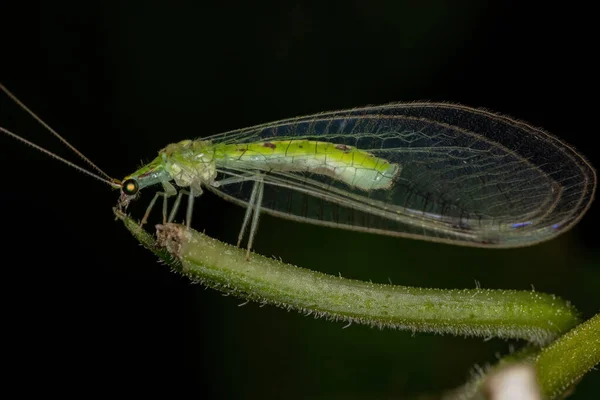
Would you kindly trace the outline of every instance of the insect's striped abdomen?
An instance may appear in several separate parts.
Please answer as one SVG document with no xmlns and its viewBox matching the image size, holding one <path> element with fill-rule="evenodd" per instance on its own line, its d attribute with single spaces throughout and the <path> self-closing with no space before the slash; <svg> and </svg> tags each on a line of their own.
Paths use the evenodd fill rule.
<svg viewBox="0 0 600 400">
<path fill-rule="evenodd" d="M 285 140 L 281 141 L 270 141 L 242 144 L 231 144 L 215 145 L 215 160 L 218 166 L 251 169 L 317 173 L 330 176 L 354 187 L 365 190 L 384 189 L 390 186 L 394 177 L 400 172 L 400 166 L 351 146 L 327 142 L 303 140 Z"/>
</svg>

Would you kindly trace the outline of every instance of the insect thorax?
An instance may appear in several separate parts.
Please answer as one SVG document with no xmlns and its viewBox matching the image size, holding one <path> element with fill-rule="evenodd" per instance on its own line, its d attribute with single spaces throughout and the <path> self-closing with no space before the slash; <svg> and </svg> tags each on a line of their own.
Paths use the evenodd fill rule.
<svg viewBox="0 0 600 400">
<path fill-rule="evenodd" d="M 183 187 L 200 185 L 202 183 L 208 183 L 214 181 L 217 173 L 214 158 L 214 151 L 211 141 L 193 140 L 185 140 L 178 143 L 170 144 L 158 153 L 163 160 L 165 169 L 173 179 L 177 185 Z"/>
</svg>

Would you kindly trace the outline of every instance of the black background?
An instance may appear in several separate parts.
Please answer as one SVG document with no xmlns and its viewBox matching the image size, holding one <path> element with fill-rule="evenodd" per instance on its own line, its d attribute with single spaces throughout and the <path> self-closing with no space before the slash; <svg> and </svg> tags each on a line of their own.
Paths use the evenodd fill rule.
<svg viewBox="0 0 600 400">
<path fill-rule="evenodd" d="M 572 3 L 526 3 L 469 1 L 219 2 L 5 2 L 1 9 L 0 81 L 109 174 L 121 179 L 169 143 L 298 115 L 386 102 L 419 100 L 450 101 L 494 110 L 540 125 L 582 151 L 595 166 L 600 165 L 597 149 L 597 39 L 592 10 Z M 0 141 L 2 233 L 3 359 L 9 379 L 24 393 L 41 389 L 47 393 L 180 393 L 212 398 L 400 398 L 441 392 L 464 382 L 474 364 L 484 365 L 520 342 L 453 337 L 380 330 L 318 320 L 255 304 L 237 307 L 242 301 L 193 285 L 156 262 L 111 215 L 117 192 L 5 136 Z M 524 249 L 490 251 L 338 231 L 263 217 L 255 251 L 304 267 L 353 278 L 415 286 L 451 288 L 474 287 L 476 279 L 485 287 L 544 291 L 571 300 L 587 319 L 599 310 L 600 248 L 597 231 L 600 215 L 596 203 L 574 229 L 550 242 Z M 194 227 L 227 242 L 234 242 L 244 210 L 206 194 L 196 205 Z M 0 99 L 0 124 L 72 160 L 77 159 L 3 95 Z M 593 398 L 600 390 L 598 371 L 591 371 L 577 389 L 573 399 Z M 151 195 L 147 193 L 136 209 L 139 216 Z"/>
</svg>

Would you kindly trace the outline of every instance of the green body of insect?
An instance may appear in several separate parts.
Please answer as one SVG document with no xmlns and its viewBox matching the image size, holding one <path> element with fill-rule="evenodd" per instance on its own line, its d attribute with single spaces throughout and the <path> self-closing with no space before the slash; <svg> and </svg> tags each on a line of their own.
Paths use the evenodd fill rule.
<svg viewBox="0 0 600 400">
<path fill-rule="evenodd" d="M 214 185 L 218 167 L 235 167 L 253 171 L 279 171 L 312 172 L 330 176 L 353 187 L 365 190 L 385 189 L 390 186 L 392 179 L 400 172 L 400 166 L 374 156 L 369 153 L 350 146 L 318 141 L 298 140 L 274 141 L 244 144 L 213 144 L 209 141 L 199 140 L 185 140 L 178 143 L 171 144 L 159 152 L 159 156 L 152 161 L 124 179 L 124 181 L 135 180 L 130 193 L 151 185 L 159 183 L 165 184 L 172 180 L 180 187 L 192 187 L 201 192 L 201 185 Z M 136 193 L 132 193 L 129 197 L 122 200 L 127 201 Z"/>
<path fill-rule="evenodd" d="M 260 178 L 260 174 L 274 171 L 283 172 L 310 173 L 328 176 L 349 186 L 364 191 L 383 189 L 389 188 L 394 178 L 401 170 L 400 166 L 351 146 L 320 141 L 300 140 L 269 141 L 244 144 L 215 144 L 205 140 L 185 140 L 178 143 L 171 144 L 164 148 L 155 159 L 124 179 L 122 194 L 119 203 L 119 209 L 126 209 L 130 201 L 136 197 L 140 189 L 157 184 L 162 184 L 165 198 L 175 194 L 177 190 L 169 183 L 173 181 L 181 188 L 190 187 L 190 200 L 203 192 L 202 187 L 216 188 L 228 183 L 235 183 Z M 227 181 L 216 181 L 217 172 L 221 168 L 253 172 L 251 174 Z M 254 200 L 249 206 L 239 239 L 241 240 L 253 209 L 257 220 L 262 200 L 258 201 Z M 250 232 L 249 251 L 256 229 L 255 222 Z M 151 203 L 142 222 L 145 223 L 158 194 Z M 180 202 L 178 198 L 169 219 L 173 218 Z M 190 204 L 186 220 L 189 226 L 192 210 Z M 166 205 L 163 214 L 163 219 L 166 219 Z M 255 188 L 263 190 L 259 183 Z"/>
</svg>

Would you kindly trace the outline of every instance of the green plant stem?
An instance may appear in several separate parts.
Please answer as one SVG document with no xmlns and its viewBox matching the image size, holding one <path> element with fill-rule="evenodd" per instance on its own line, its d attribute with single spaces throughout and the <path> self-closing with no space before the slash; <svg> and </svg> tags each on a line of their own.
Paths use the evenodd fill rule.
<svg viewBox="0 0 600 400">
<path fill-rule="evenodd" d="M 542 348 L 530 345 L 518 351 L 503 357 L 496 365 L 488 367 L 485 372 L 479 374 L 462 387 L 448 393 L 443 399 L 450 400 L 486 400 L 481 390 L 488 376 L 502 369 L 515 364 L 528 364 L 534 367 L 540 391 L 543 399 L 557 400 L 565 397 L 579 380 L 596 365 L 600 364 L 600 314 L 598 314 L 566 333 L 550 344 Z"/>
<path fill-rule="evenodd" d="M 294 266 L 253 253 L 248 261 L 244 250 L 218 241 L 181 225 L 169 224 L 159 226 L 156 239 L 141 229 L 135 221 L 117 211 L 118 216 L 139 241 L 177 271 L 210 287 L 230 293 L 246 299 L 275 305 L 333 319 L 424 332 L 431 332 L 488 337 L 518 338 L 532 342 L 523 349 L 506 357 L 488 371 L 494 371 L 514 363 L 527 363 L 534 366 L 544 398 L 559 399 L 587 372 L 600 362 L 600 314 L 578 326 L 577 311 L 566 302 L 552 295 L 526 291 L 470 289 L 466 290 L 449 290 L 418 288 L 369 283 L 328 275 Z M 452 399 L 482 398 L 481 385 L 485 381 L 486 375 L 480 375 L 459 390 L 449 394 Z M 541 350 L 538 346 L 547 343 L 568 332 Z"/>
<path fill-rule="evenodd" d="M 574 328 L 549 345 L 543 348 L 534 359 L 539 384 L 543 395 L 551 399 L 557 399 L 583 377 L 584 374 L 600 363 L 600 313 Z"/>
<path fill-rule="evenodd" d="M 297 310 L 304 313 L 336 320 L 423 332 L 448 333 L 457 335 L 524 339 L 537 344 L 547 343 L 577 324 L 578 318 L 576 310 L 566 302 L 552 295 L 529 291 L 474 289 L 450 290 L 419 288 L 364 282 L 325 274 L 301 268 L 253 253 L 247 261 L 244 250 L 218 241 L 181 225 L 167 224 L 159 231 L 157 241 L 126 216 L 118 214 L 128 228 L 139 241 L 179 272 L 210 287 L 234 294 L 245 299 Z"/>
</svg>

